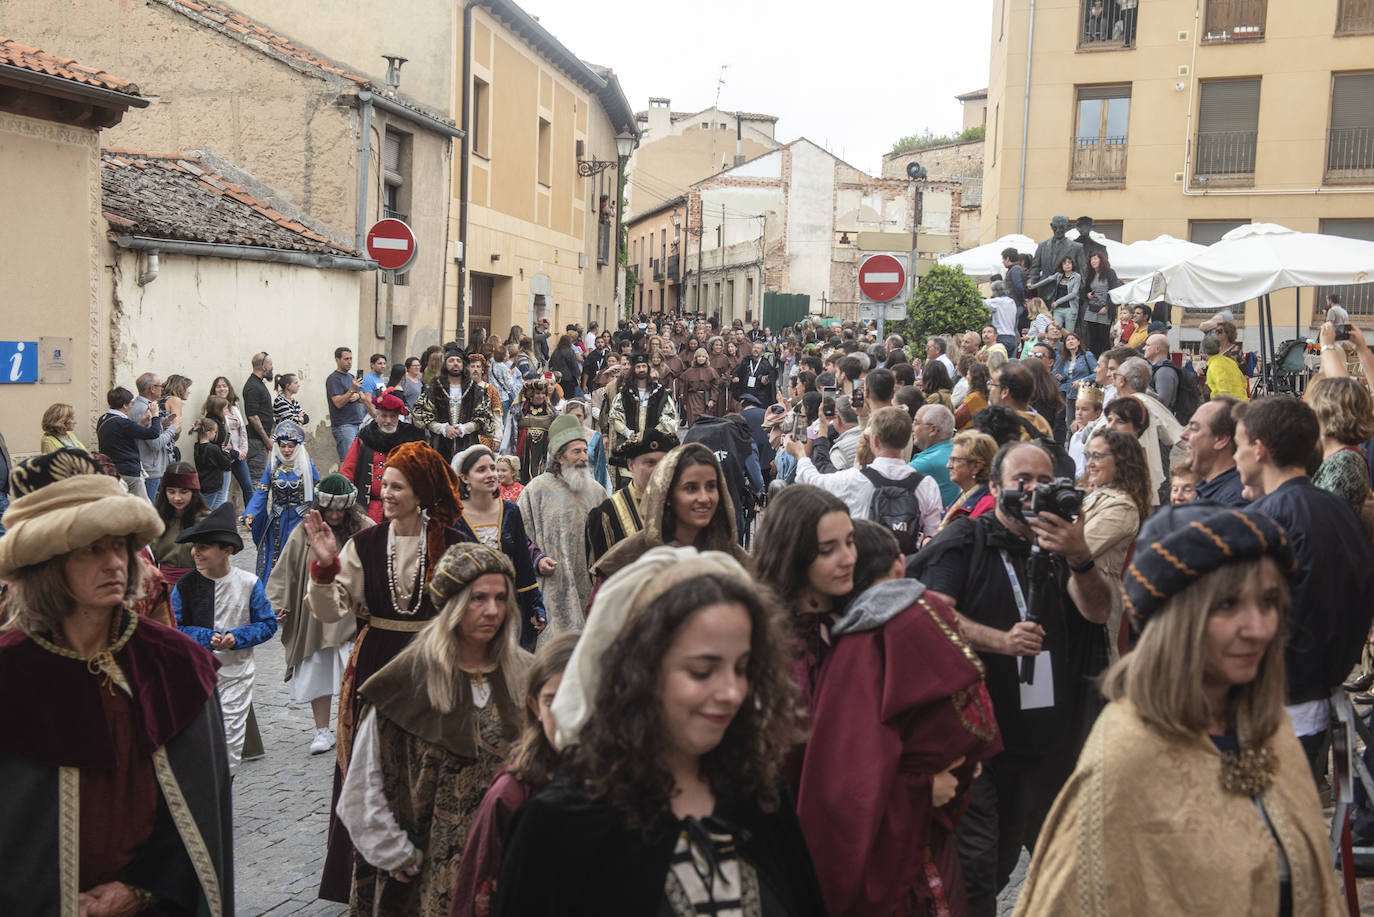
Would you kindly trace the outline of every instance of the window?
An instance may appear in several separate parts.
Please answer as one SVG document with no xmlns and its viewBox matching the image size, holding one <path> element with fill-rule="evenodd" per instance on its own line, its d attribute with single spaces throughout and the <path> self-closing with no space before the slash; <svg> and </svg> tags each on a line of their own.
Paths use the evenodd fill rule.
<svg viewBox="0 0 1374 917">
<path fill-rule="evenodd" d="M 1367 181 L 1374 173 L 1374 73 L 1333 74 L 1332 96 L 1325 178 L 1326 182 Z"/>
<path fill-rule="evenodd" d="M 991 164 L 995 166 L 997 162 L 998 144 L 998 130 L 1000 119 L 1000 103 L 994 107 L 994 114 L 992 126 L 991 151 Z"/>
<path fill-rule="evenodd" d="M 1113 50 L 1132 47 L 1135 43 L 1139 0 L 1080 0 L 1080 7 L 1082 28 L 1079 37 L 1078 49 Z"/>
<path fill-rule="evenodd" d="M 410 187 L 407 180 L 410 170 L 411 135 L 387 128 L 384 133 L 383 141 L 382 168 L 383 185 L 382 194 L 383 216 L 409 222 Z M 402 286 L 407 283 L 408 270 L 395 274 L 395 283 Z"/>
<path fill-rule="evenodd" d="M 1374 316 L 1374 283 L 1318 287 L 1316 293 L 1316 307 L 1319 311 L 1325 307 L 1326 296 L 1333 293 L 1339 296 L 1341 304 L 1351 315 Z M 1374 242 L 1374 219 L 1355 220 L 1321 220 L 1320 231 L 1325 234 Z"/>
<path fill-rule="evenodd" d="M 551 123 L 545 119 L 539 117 L 538 127 L 537 149 L 538 153 L 537 170 L 537 179 L 540 184 L 551 187 L 552 177 L 552 138 Z"/>
<path fill-rule="evenodd" d="M 1077 112 L 1070 180 L 1071 186 L 1122 186 L 1125 182 L 1128 126 L 1131 88 L 1127 86 L 1110 87 L 1079 87 L 1078 92 Z"/>
<path fill-rule="evenodd" d="M 1263 40 L 1268 0 L 1207 0 L 1205 30 L 1202 39 L 1203 43 L 1220 43 Z"/>
<path fill-rule="evenodd" d="M 1345 35 L 1363 34 L 1374 32 L 1374 0 L 1338 0 L 1335 35 Z"/>
<path fill-rule="evenodd" d="M 1093 232 L 1101 234 L 1107 238 L 1117 242 L 1123 242 L 1123 220 L 1100 220 L 1094 219 Z"/>
<path fill-rule="evenodd" d="M 470 126 L 471 133 L 472 151 L 485 158 L 490 158 L 490 133 L 489 129 L 490 107 L 490 84 L 480 79 L 474 78 L 473 93 L 473 102 L 471 112 L 472 122 Z"/>
<path fill-rule="evenodd" d="M 1254 180 L 1260 93 L 1260 79 L 1202 81 L 1193 184 L 1207 184 L 1210 177 L 1217 176 Z"/>
</svg>

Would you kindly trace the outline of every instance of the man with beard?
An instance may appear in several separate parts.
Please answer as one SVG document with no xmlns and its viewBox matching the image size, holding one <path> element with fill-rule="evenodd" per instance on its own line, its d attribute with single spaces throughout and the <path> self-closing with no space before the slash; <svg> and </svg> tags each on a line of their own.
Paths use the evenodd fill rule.
<svg viewBox="0 0 1374 917">
<path fill-rule="evenodd" d="M 426 438 L 424 432 L 414 424 L 400 422 L 400 417 L 407 413 L 404 401 L 393 393 L 388 392 L 376 398 L 373 404 L 377 416 L 375 422 L 362 427 L 357 438 L 352 442 L 340 468 L 340 474 L 353 483 L 359 496 L 367 505 L 367 515 L 373 522 L 380 523 L 383 519 L 381 499 L 381 480 L 387 454 L 395 447 L 408 442 L 423 442 Z"/>
<path fill-rule="evenodd" d="M 651 429 L 639 442 L 625 442 L 613 457 L 613 463 L 629 470 L 630 481 L 595 508 L 587 517 L 586 536 L 588 569 L 593 567 L 598 559 L 620 541 L 643 530 L 643 523 L 639 507 L 653 471 L 667 452 L 679 445 L 676 436 Z"/>
<path fill-rule="evenodd" d="M 776 371 L 764 354 L 764 344 L 760 341 L 755 341 L 752 346 L 750 355 L 745 357 L 735 369 L 731 378 L 730 389 L 736 400 L 741 401 L 747 395 L 752 395 L 760 405 L 773 404 L 776 393 Z"/>
<path fill-rule="evenodd" d="M 458 452 L 481 441 L 481 437 L 496 438 L 496 424 L 485 380 L 470 380 L 467 369 L 468 356 L 455 341 L 445 345 L 443 370 L 432 381 L 415 406 L 414 415 L 415 423 L 429 432 L 431 444 L 447 462 Z"/>
<path fill-rule="evenodd" d="M 584 622 L 584 610 L 591 593 L 586 544 L 586 523 L 589 515 L 605 497 L 605 492 L 591 473 L 586 432 L 576 416 L 569 414 L 557 417 L 549 428 L 549 463 L 546 471 L 534 479 L 524 488 L 517 502 L 528 535 L 556 564 L 554 571 L 541 582 L 548 624 L 539 636 L 538 645 L 542 646 L 562 633 L 581 630 Z"/>
<path fill-rule="evenodd" d="M 632 356 L 632 378 L 621 383 L 612 406 L 610 423 L 616 450 L 625 441 L 638 441 L 652 428 L 665 433 L 676 433 L 677 425 L 676 407 L 667 388 L 653 380 L 650 374 L 649 355 L 635 352 Z"/>
<path fill-rule="evenodd" d="M 519 480 L 526 484 L 543 473 L 549 452 L 548 437 L 550 427 L 557 415 L 550 402 L 550 397 L 554 384 L 550 374 L 539 374 L 532 371 L 526 374 L 523 386 L 513 406 L 503 451 L 509 454 L 513 452 L 519 459 Z"/>
</svg>

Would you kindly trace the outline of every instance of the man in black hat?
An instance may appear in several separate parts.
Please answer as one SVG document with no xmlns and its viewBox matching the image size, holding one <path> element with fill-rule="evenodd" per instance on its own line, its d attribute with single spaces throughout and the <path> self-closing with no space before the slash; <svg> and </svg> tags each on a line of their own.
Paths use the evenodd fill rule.
<svg viewBox="0 0 1374 917">
<path fill-rule="evenodd" d="M 677 424 L 676 406 L 667 389 L 651 377 L 648 354 L 636 353 L 631 356 L 632 378 L 622 382 L 611 409 L 611 428 L 616 450 L 625 442 L 641 440 L 648 431 L 656 429 L 663 433 L 676 434 Z"/>
<path fill-rule="evenodd" d="M 413 413 L 414 422 L 429 432 L 431 445 L 449 462 L 456 453 L 487 439 L 491 441 L 486 444 L 493 449 L 497 443 L 497 425 L 484 379 L 469 379 L 468 354 L 454 341 L 445 346 L 444 368 L 432 381 L 416 404 Z"/>
<path fill-rule="evenodd" d="M 243 549 L 232 504 L 225 503 L 177 537 L 177 543 L 190 543 L 195 569 L 183 576 L 172 590 L 170 602 L 179 630 L 215 654 L 220 663 L 217 689 L 222 710 L 231 777 L 236 773 L 242 758 L 255 669 L 252 648 L 274 636 L 278 621 L 266 596 L 265 587 L 254 573 L 231 566 L 229 558 Z"/>
<path fill-rule="evenodd" d="M 588 569 L 592 568 L 598 559 L 620 541 L 641 531 L 643 523 L 639 508 L 652 473 L 666 453 L 679 444 L 675 435 L 652 429 L 638 441 L 625 441 L 612 457 L 613 464 L 626 469 L 630 476 L 628 482 L 589 513 L 586 526 Z"/>
</svg>

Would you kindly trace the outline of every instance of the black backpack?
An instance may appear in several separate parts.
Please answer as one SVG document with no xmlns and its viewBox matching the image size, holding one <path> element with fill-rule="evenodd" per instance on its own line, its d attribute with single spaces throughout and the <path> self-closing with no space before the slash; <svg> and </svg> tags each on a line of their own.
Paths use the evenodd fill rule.
<svg viewBox="0 0 1374 917">
<path fill-rule="evenodd" d="M 912 555 L 918 550 L 921 531 L 921 509 L 916 492 L 925 475 L 916 472 L 902 479 L 890 479 L 869 468 L 862 469 L 862 473 L 875 488 L 870 504 L 870 516 L 871 520 L 889 529 L 896 538 L 904 555 Z"/>
<path fill-rule="evenodd" d="M 1172 411 L 1177 420 L 1183 425 L 1187 424 L 1202 401 L 1201 389 L 1195 373 L 1182 370 L 1167 362 L 1152 368 L 1152 385 L 1155 375 L 1162 369 L 1172 369 L 1178 376 L 1175 402 Z"/>
<path fill-rule="evenodd" d="M 1018 414 L 1017 419 L 1032 441 L 1038 442 L 1048 453 L 1051 457 L 1056 478 L 1063 478 L 1076 479 L 1076 464 L 1062 443 L 1057 442 L 1051 437 L 1047 437 L 1028 420 Z"/>
</svg>

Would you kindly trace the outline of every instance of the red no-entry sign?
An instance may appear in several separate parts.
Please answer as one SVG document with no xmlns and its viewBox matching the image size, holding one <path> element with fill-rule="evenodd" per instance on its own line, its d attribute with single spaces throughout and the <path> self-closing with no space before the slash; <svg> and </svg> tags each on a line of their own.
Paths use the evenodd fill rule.
<svg viewBox="0 0 1374 917">
<path fill-rule="evenodd" d="M 893 256 L 884 254 L 877 254 L 868 257 L 861 264 L 859 270 L 859 286 L 861 294 L 875 302 L 888 302 L 900 295 L 905 287 L 905 270 L 901 262 Z"/>
<path fill-rule="evenodd" d="M 396 271 L 403 270 L 411 264 L 418 252 L 414 233 L 406 223 L 400 220 L 388 218 L 379 221 L 370 228 L 366 237 L 366 247 L 369 257 L 376 261 L 382 269 Z"/>
</svg>

